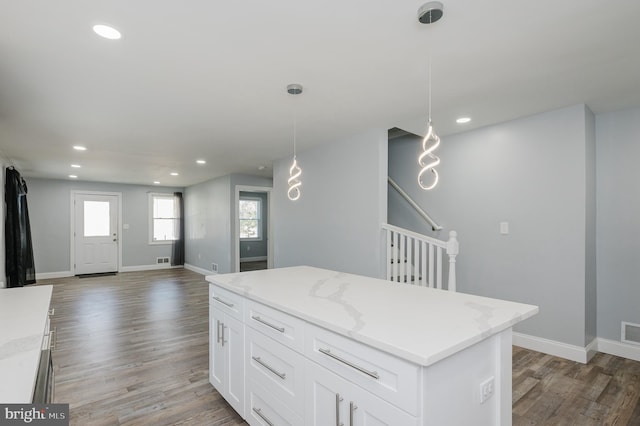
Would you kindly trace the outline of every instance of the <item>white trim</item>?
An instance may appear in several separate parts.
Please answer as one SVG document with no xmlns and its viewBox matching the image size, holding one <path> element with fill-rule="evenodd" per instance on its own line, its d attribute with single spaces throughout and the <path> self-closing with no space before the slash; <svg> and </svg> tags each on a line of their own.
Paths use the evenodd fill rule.
<svg viewBox="0 0 640 426">
<path fill-rule="evenodd" d="M 185 263 L 184 265 L 184 269 L 185 269 L 198 273 L 202 275 L 209 275 L 216 274 L 215 272 L 189 264 Z"/>
<path fill-rule="evenodd" d="M 626 344 L 636 345 L 640 345 L 639 341 L 628 340 L 626 337 L 626 326 L 629 326 L 640 329 L 640 324 L 628 322 L 626 321 L 622 321 L 621 324 L 621 342 L 625 343 Z"/>
<path fill-rule="evenodd" d="M 60 278 L 71 277 L 75 275 L 70 271 L 57 271 L 59 272 L 54 272 L 36 273 L 36 281 L 42 279 L 47 279 Z"/>
<path fill-rule="evenodd" d="M 595 354 L 594 349 L 597 343 L 595 338 L 587 347 L 578 346 L 534 336 L 513 332 L 513 345 L 559 357 L 586 364 L 590 358 L 588 353 L 592 352 Z"/>
<path fill-rule="evenodd" d="M 235 225 L 231 237 L 234 245 L 233 258 L 231 263 L 233 271 L 238 272 L 240 271 L 240 244 L 239 231 L 240 227 L 239 220 L 238 208 L 240 196 L 240 192 L 257 192 L 266 193 L 267 201 L 267 209 L 268 213 L 267 224 L 267 268 L 269 269 L 273 268 L 273 246 L 272 217 L 273 208 L 272 207 L 271 192 L 274 187 L 257 186 L 235 185 L 235 191 L 234 204 L 232 210 L 234 213 L 235 219 L 234 217 Z"/>
<path fill-rule="evenodd" d="M 124 266 L 120 268 L 119 272 L 128 272 L 149 271 L 154 270 L 171 269 L 175 269 L 182 268 L 182 265 L 177 265 L 173 266 L 169 264 L 153 264 L 149 265 L 142 265 L 128 266 Z"/>
<path fill-rule="evenodd" d="M 244 257 L 240 258 L 240 262 L 246 262 L 261 261 L 268 260 L 268 257 L 266 256 L 257 256 L 255 257 Z"/>
<path fill-rule="evenodd" d="M 75 230 L 76 226 L 75 219 L 75 199 L 77 194 L 112 196 L 116 196 L 118 204 L 117 230 L 118 259 L 118 270 L 119 272 L 122 264 L 122 238 L 123 234 L 122 211 L 122 192 L 116 192 L 94 191 L 88 190 L 70 190 L 70 224 L 69 228 L 70 236 L 70 265 L 71 276 L 75 276 Z"/>
<path fill-rule="evenodd" d="M 602 338 L 597 338 L 597 345 L 598 351 L 609 354 L 637 361 L 640 361 L 640 347 L 636 345 L 633 345 L 611 340 L 606 339 Z"/>
</svg>

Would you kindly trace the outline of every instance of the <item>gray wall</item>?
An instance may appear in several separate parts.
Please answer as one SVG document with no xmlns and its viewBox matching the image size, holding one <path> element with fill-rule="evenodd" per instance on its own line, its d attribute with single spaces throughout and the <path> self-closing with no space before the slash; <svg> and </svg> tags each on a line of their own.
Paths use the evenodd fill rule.
<svg viewBox="0 0 640 426">
<path fill-rule="evenodd" d="M 261 222 L 262 241 L 240 241 L 240 259 L 246 258 L 263 257 L 267 257 L 268 237 L 269 239 L 268 230 L 268 221 L 269 217 L 267 199 L 267 194 L 263 192 L 240 192 L 240 197 L 259 198 L 262 200 Z"/>
<path fill-rule="evenodd" d="M 416 160 L 420 147 L 420 138 L 406 138 L 389 141 L 389 174 L 445 229 L 435 235 L 445 240 L 449 230 L 458 231 L 461 250 L 457 262 L 458 289 L 463 292 L 540 305 L 540 313 L 517 327 L 515 331 L 580 346 L 585 345 L 585 277 L 586 181 L 585 106 L 579 105 L 443 138 L 439 154 L 442 162 L 439 168 L 441 180 L 437 188 L 430 192 L 420 191 L 416 179 L 418 170 Z M 393 224 L 427 234 L 434 233 L 391 188 L 389 194 L 389 221 Z M 499 234 L 499 222 L 509 222 L 510 235 Z"/>
<path fill-rule="evenodd" d="M 287 198 L 287 181 L 291 157 L 285 158 L 274 164 L 274 187 L 272 195 L 272 224 L 274 243 L 274 263 L 276 267 L 307 265 L 376 277 L 381 277 L 381 260 L 380 226 L 386 219 L 387 129 L 375 129 L 367 132 L 331 142 L 298 154 L 298 161 L 302 171 L 302 197 L 294 203 Z"/>
<path fill-rule="evenodd" d="M 237 212 L 237 207 L 234 202 L 236 185 L 245 185 L 271 187 L 272 179 L 248 175 L 232 174 L 211 180 L 186 188 L 184 197 L 185 201 L 185 228 L 186 238 L 185 245 L 185 263 L 210 271 L 213 263 L 218 263 L 218 273 L 226 273 L 234 271 L 235 257 L 235 219 Z"/>
<path fill-rule="evenodd" d="M 122 224 L 129 224 L 129 229 L 123 229 L 120 240 L 122 247 L 122 267 L 156 265 L 156 257 L 171 256 L 171 245 L 149 245 L 148 240 L 149 213 L 148 196 L 149 192 L 172 193 L 183 189 L 175 188 L 76 181 L 40 179 L 25 177 L 29 189 L 28 198 L 35 263 L 37 273 L 65 272 L 70 270 L 70 208 L 71 190 L 82 190 L 104 192 L 122 192 Z"/>
<path fill-rule="evenodd" d="M 598 115 L 596 119 L 597 139 L 597 174 L 598 178 L 597 191 L 598 195 L 597 208 L 597 246 L 598 265 L 597 272 L 598 336 L 613 340 L 620 340 L 620 322 L 625 321 L 640 324 L 640 266 L 640 168 L 637 163 L 640 158 L 640 109 L 632 109 L 609 114 Z"/>
</svg>

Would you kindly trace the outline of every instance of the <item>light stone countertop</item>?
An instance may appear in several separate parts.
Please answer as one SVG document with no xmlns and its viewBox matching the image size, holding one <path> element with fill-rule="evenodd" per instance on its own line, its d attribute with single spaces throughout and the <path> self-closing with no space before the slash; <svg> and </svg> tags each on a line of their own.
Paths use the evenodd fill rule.
<svg viewBox="0 0 640 426">
<path fill-rule="evenodd" d="M 38 369 L 46 323 L 52 292 L 52 285 L 0 289 L 0 403 L 31 403 Z"/>
<path fill-rule="evenodd" d="M 536 306 L 465 294 L 396 283 L 378 279 L 304 266 L 296 267 L 206 276 L 207 281 L 241 295 L 322 327 L 423 366 L 428 366 L 508 328 L 536 314 L 539 310 Z"/>
</svg>

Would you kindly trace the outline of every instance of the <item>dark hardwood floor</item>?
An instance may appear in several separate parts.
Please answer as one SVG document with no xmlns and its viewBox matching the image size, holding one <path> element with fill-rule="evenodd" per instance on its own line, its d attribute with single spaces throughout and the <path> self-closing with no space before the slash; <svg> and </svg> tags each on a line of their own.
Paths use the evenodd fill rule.
<svg viewBox="0 0 640 426">
<path fill-rule="evenodd" d="M 70 425 L 246 425 L 210 384 L 208 378 L 208 287 L 202 275 L 181 269 L 133 273 L 123 273 L 113 276 L 80 279 L 74 278 L 43 280 L 39 284 L 54 284 L 52 304 L 56 311 L 51 323 L 57 330 L 56 348 L 53 355 L 56 382 L 55 402 L 70 403 Z"/>
<path fill-rule="evenodd" d="M 56 310 L 51 324 L 57 329 L 57 344 L 53 359 L 56 378 L 55 402 L 70 403 L 70 425 L 246 425 L 208 382 L 208 288 L 203 276 L 184 269 L 158 271 L 127 273 L 104 277 L 40 280 L 39 284 L 54 284 L 52 305 Z M 514 347 L 513 358 L 513 425 L 640 425 L 640 363 L 599 353 L 587 366 L 520 348 Z"/>
</svg>

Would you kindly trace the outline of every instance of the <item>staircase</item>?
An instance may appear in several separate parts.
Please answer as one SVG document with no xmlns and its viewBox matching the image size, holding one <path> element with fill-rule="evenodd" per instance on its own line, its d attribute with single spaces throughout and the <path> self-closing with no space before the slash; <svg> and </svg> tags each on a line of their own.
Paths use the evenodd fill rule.
<svg viewBox="0 0 640 426">
<path fill-rule="evenodd" d="M 448 241 L 443 241 L 389 224 L 382 224 L 382 228 L 386 238 L 386 279 L 395 282 L 407 283 L 431 288 L 444 289 L 451 291 L 456 291 L 456 257 L 459 251 L 456 231 L 450 231 Z M 448 257 L 448 266 L 446 271 L 443 262 L 443 251 Z M 447 274 L 446 285 L 442 279 L 445 273 Z"/>
</svg>

